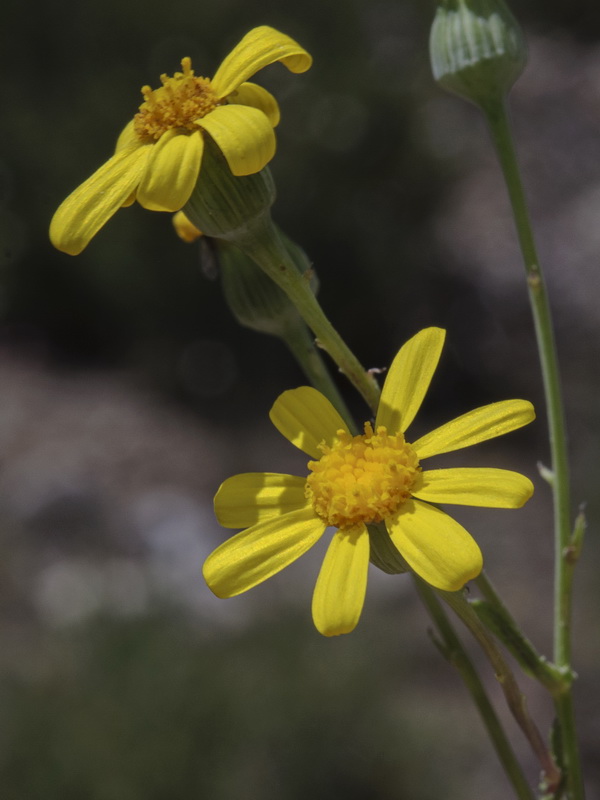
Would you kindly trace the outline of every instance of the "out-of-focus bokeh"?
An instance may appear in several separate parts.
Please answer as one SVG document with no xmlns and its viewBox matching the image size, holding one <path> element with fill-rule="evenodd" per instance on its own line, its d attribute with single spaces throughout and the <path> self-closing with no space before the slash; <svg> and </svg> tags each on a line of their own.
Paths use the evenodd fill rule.
<svg viewBox="0 0 600 800">
<path fill-rule="evenodd" d="M 201 581 L 202 560 L 227 534 L 213 520 L 211 498 L 223 478 L 240 471 L 303 472 L 304 462 L 271 426 L 266 413 L 277 394 L 304 381 L 280 342 L 235 326 L 217 283 L 203 276 L 199 249 L 175 239 L 169 216 L 132 207 L 118 213 L 79 258 L 54 252 L 47 239 L 48 222 L 59 203 L 111 154 L 116 136 L 140 104 L 140 87 L 178 69 L 182 56 L 209 77 L 240 36 L 257 24 L 271 24 L 298 39 L 316 58 L 312 71 L 298 77 L 275 64 L 256 79 L 277 95 L 283 112 L 273 170 L 279 191 L 274 218 L 308 253 L 320 277 L 322 304 L 345 339 L 368 367 L 385 367 L 404 340 L 431 323 L 448 328 L 447 349 L 416 427 L 424 430 L 478 405 L 510 397 L 530 398 L 538 407 L 537 423 L 504 439 L 450 457 L 443 463 L 502 466 L 530 474 L 538 491 L 523 511 L 457 510 L 483 548 L 488 572 L 539 649 L 551 655 L 552 544 L 549 490 L 537 475 L 537 462 L 548 460 L 541 386 L 523 276 L 505 192 L 483 122 L 474 107 L 440 92 L 431 79 L 426 45 L 434 5 L 414 0 L 268 2 L 115 0 L 29 4 L 5 0 L 1 40 L 3 121 L 0 160 L 0 770 L 4 800 L 152 800 L 262 798 L 503 800 L 512 795 L 461 682 L 435 649 L 410 579 L 372 572 L 364 618 L 351 636 L 325 640 L 311 626 L 310 599 L 323 547 L 246 596 L 218 602 Z M 574 617 L 578 712 L 590 799 L 600 797 L 598 660 L 598 501 L 600 309 L 600 9 L 588 0 L 523 0 L 515 9 L 529 37 L 530 63 L 511 96 L 517 143 L 555 314 L 570 434 L 575 504 L 586 502 L 591 525 L 575 592 Z M 522 681 L 544 733 L 551 723 L 550 703 L 534 684 Z M 533 785 L 538 771 L 519 732 L 501 710 Z M 482 665 L 492 697 L 503 702 L 486 665 Z M 366 411 L 340 380 L 359 418 Z"/>
</svg>

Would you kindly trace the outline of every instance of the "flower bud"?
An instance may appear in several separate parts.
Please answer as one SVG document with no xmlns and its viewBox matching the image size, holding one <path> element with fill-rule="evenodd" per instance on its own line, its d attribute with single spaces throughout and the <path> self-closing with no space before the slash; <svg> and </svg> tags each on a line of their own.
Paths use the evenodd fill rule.
<svg viewBox="0 0 600 800">
<path fill-rule="evenodd" d="M 251 175 L 238 177 L 232 174 L 225 159 L 214 143 L 207 138 L 200 176 L 196 186 L 183 210 L 185 215 L 195 227 L 201 230 L 204 235 L 215 238 L 236 241 L 254 227 L 266 219 L 270 219 L 270 209 L 275 199 L 275 188 L 269 169 L 265 168 L 259 172 Z"/>
<path fill-rule="evenodd" d="M 526 63 L 526 47 L 523 34 L 517 22 L 503 0 L 441 0 L 432 27 L 430 37 L 430 56 L 434 78 L 444 88 L 484 108 L 503 99 L 521 73 Z"/>
<path fill-rule="evenodd" d="M 285 293 L 245 254 L 237 247 L 222 240 L 218 246 L 220 270 L 223 291 L 227 304 L 239 323 L 244 326 L 260 332 L 285 338 L 299 325 L 304 325 L 294 305 Z M 311 268 L 304 251 L 279 232 L 282 241 L 299 272 L 304 273 Z M 310 283 L 316 292 L 316 278 Z"/>
</svg>

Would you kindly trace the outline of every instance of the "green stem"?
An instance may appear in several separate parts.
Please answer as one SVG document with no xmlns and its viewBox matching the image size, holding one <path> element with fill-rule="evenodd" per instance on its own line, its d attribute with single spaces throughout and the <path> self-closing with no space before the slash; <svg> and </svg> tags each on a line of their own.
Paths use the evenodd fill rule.
<svg viewBox="0 0 600 800">
<path fill-rule="evenodd" d="M 376 414 L 380 393 L 379 387 L 373 376 L 365 370 L 326 317 L 310 286 L 310 276 L 300 274 L 279 236 L 269 216 L 262 217 L 260 228 L 250 227 L 244 235 L 237 238 L 234 242 L 261 267 L 265 272 L 289 297 L 306 323 L 316 336 L 318 345 L 328 352 L 341 371 L 356 388 L 369 406 L 372 412 Z"/>
<path fill-rule="evenodd" d="M 513 674 L 501 653 L 474 611 L 461 592 L 446 592 L 438 590 L 438 593 L 455 612 L 475 637 L 489 660 L 504 694 L 509 708 L 539 761 L 542 769 L 544 786 L 552 793 L 558 792 L 562 776 L 537 727 L 530 716 L 526 704 L 525 698 L 520 689 Z"/>
<path fill-rule="evenodd" d="M 458 670 L 465 685 L 471 695 L 489 735 L 500 761 L 512 785 L 519 800 L 533 800 L 534 795 L 524 775 L 500 721 L 490 701 L 483 684 L 471 660 L 460 641 L 433 590 L 422 580 L 414 576 L 417 589 L 421 599 L 435 624 L 442 638 L 442 642 L 434 641 L 448 662 Z"/>
<path fill-rule="evenodd" d="M 484 570 L 475 580 L 484 600 L 472 600 L 471 604 L 480 619 L 486 626 L 507 648 L 516 659 L 527 674 L 537 680 L 555 697 L 563 692 L 573 679 L 570 669 L 557 667 L 540 654 L 523 633 L 500 597 Z"/>
<path fill-rule="evenodd" d="M 549 303 L 534 240 L 511 132 L 506 105 L 499 103 L 487 112 L 487 118 L 507 185 L 524 262 L 541 364 L 547 407 L 553 477 L 552 485 L 555 503 L 556 543 L 556 571 L 555 660 L 558 665 L 570 664 L 569 614 L 570 606 L 568 595 L 564 590 L 564 550 L 568 544 L 571 524 L 570 512 L 568 461 L 566 447 L 566 434 L 558 365 Z"/>
<path fill-rule="evenodd" d="M 313 386 L 328 398 L 344 419 L 352 432 L 356 429 L 351 415 L 340 393 L 315 345 L 313 338 L 304 323 L 299 318 L 297 324 L 289 325 L 281 337 Z"/>
<path fill-rule="evenodd" d="M 554 661 L 557 667 L 569 669 L 571 657 L 570 629 L 571 615 L 571 571 L 568 560 L 571 526 L 569 475 L 564 414 L 552 319 L 542 271 L 537 253 L 511 131 L 506 102 L 500 99 L 483 109 L 487 119 L 507 186 L 526 272 L 527 282 L 540 358 L 547 408 L 553 479 L 552 484 L 554 507 L 555 546 L 554 627 Z M 564 749 L 563 755 L 571 800 L 581 800 L 584 796 L 579 753 L 574 731 L 573 707 L 570 688 L 567 688 L 556 706 Z"/>
</svg>

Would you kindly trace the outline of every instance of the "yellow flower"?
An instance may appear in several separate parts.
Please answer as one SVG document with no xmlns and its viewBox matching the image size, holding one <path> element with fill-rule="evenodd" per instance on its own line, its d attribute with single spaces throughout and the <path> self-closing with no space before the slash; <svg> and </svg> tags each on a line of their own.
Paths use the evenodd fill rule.
<svg viewBox="0 0 600 800">
<path fill-rule="evenodd" d="M 208 134 L 217 144 L 234 175 L 240 176 L 258 173 L 271 160 L 275 152 L 274 127 L 278 124 L 280 115 L 277 102 L 270 92 L 246 80 L 267 65 L 280 61 L 293 73 L 302 73 L 311 67 L 312 58 L 302 47 L 289 37 L 266 25 L 250 31 L 223 61 L 212 79 L 195 76 L 189 57 L 182 60 L 182 70 L 171 77 L 161 76 L 162 86 L 154 90 L 147 86 L 142 89 L 144 100 L 137 113 L 120 134 L 114 155 L 63 202 L 53 217 L 50 228 L 50 238 L 56 248 L 72 255 L 80 253 L 99 230 L 120 207 L 131 205 L 136 199 L 144 208 L 156 211 L 178 211 L 186 204 L 198 180 L 204 149 L 204 135 Z"/>
<path fill-rule="evenodd" d="M 475 468 L 421 469 L 422 459 L 463 448 L 512 431 L 535 419 L 533 406 L 525 400 L 508 400 L 488 405 L 462 415 L 409 444 L 403 437 L 422 403 L 441 354 L 446 332 L 438 328 L 428 328 L 418 333 L 402 347 L 393 362 L 385 382 L 374 426 L 366 422 L 363 435 L 352 436 L 340 415 L 324 396 L 310 386 L 284 392 L 271 408 L 270 417 L 277 429 L 293 444 L 314 459 L 308 462 L 309 477 L 267 473 L 251 473 L 234 476 L 223 483 L 215 498 L 215 511 L 222 526 L 245 529 L 218 547 L 207 559 L 202 570 L 208 585 L 218 597 L 230 597 L 246 591 L 286 567 L 316 543 L 328 526 L 337 528 L 329 545 L 314 591 L 312 609 L 315 626 L 327 637 L 352 631 L 359 620 L 365 598 L 370 550 L 367 523 L 384 522 L 394 545 L 414 572 L 433 586 L 446 591 L 456 591 L 482 571 L 482 554 L 470 534 L 450 516 L 430 503 L 449 503 L 491 507 L 518 508 L 533 494 L 532 482 L 521 474 L 503 469 Z"/>
</svg>

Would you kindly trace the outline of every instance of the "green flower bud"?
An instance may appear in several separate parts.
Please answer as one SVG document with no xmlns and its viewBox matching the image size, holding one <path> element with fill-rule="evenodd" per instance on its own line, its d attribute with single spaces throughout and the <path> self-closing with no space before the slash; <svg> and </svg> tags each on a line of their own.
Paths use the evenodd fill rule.
<svg viewBox="0 0 600 800">
<path fill-rule="evenodd" d="M 430 56 L 434 78 L 442 87 L 482 107 L 503 99 L 521 73 L 526 63 L 526 47 L 523 34 L 517 22 L 503 0 L 442 0 L 437 10 L 430 34 Z"/>
<path fill-rule="evenodd" d="M 214 143 L 207 139 L 200 177 L 194 190 L 183 210 L 188 219 L 207 236 L 232 241 L 237 241 L 258 226 L 263 225 L 270 220 L 270 210 L 276 195 L 274 183 L 267 167 L 252 175 L 237 177 L 232 174 L 225 159 Z"/>
<path fill-rule="evenodd" d="M 295 306 L 284 292 L 246 255 L 237 247 L 227 242 L 221 241 L 218 247 L 220 269 L 223 292 L 228 305 L 238 322 L 244 326 L 260 332 L 285 338 L 298 326 L 304 326 Z M 279 232 L 282 241 L 299 272 L 304 273 L 309 269 L 312 278 L 312 268 L 303 250 Z M 313 289 L 316 293 L 316 278 L 311 283 Z"/>
</svg>

